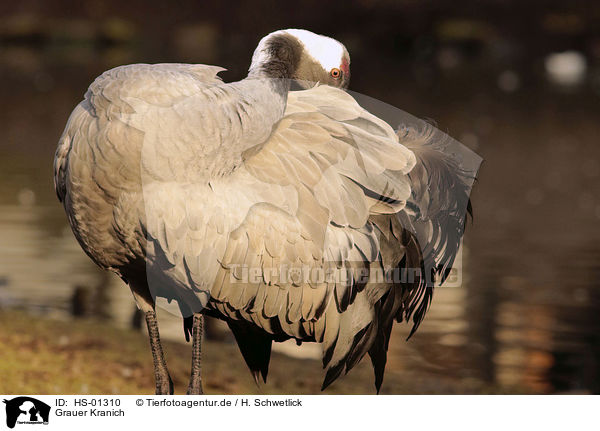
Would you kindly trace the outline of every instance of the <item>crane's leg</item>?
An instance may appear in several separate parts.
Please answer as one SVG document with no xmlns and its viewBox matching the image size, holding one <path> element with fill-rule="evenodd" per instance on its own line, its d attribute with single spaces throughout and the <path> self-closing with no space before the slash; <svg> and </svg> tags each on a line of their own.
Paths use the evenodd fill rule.
<svg viewBox="0 0 600 431">
<path fill-rule="evenodd" d="M 193 317 L 192 327 L 192 359 L 190 380 L 187 392 L 188 395 L 198 395 L 203 393 L 201 378 L 201 347 L 203 331 L 203 315 L 200 313 L 194 313 Z"/>
<path fill-rule="evenodd" d="M 132 273 L 123 278 L 128 281 L 131 291 L 138 306 L 145 316 L 154 366 L 154 371 L 157 395 L 164 394 L 173 394 L 173 383 L 169 374 L 163 350 L 160 339 L 157 319 L 155 309 L 155 301 L 150 291 L 146 276 L 145 266 L 142 266 L 142 271 Z"/>
<path fill-rule="evenodd" d="M 168 371 L 160 339 L 156 314 L 154 310 L 145 311 L 145 315 L 150 342 L 151 349 L 154 363 L 154 370 L 156 386 L 156 394 L 173 394 L 173 383 Z"/>
</svg>

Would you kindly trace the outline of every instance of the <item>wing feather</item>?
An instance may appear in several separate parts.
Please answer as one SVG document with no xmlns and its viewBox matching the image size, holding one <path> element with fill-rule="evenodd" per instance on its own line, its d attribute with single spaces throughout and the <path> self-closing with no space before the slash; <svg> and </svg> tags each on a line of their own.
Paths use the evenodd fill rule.
<svg viewBox="0 0 600 431">
<path fill-rule="evenodd" d="M 386 123 L 362 109 L 350 95 L 331 87 L 319 86 L 309 90 L 290 93 L 286 112 L 265 143 L 244 152 L 242 165 L 232 174 L 211 180 L 210 185 L 180 185 L 183 196 L 173 200 L 173 189 L 156 202 L 156 206 L 179 205 L 185 207 L 185 221 L 179 221 L 174 215 L 162 214 L 173 223 L 158 222 L 151 228 L 169 261 L 175 268 L 184 257 L 194 284 L 210 292 L 211 300 L 208 306 L 227 319 L 247 321 L 263 329 L 275 339 L 295 338 L 323 342 L 323 365 L 328 368 L 324 386 L 352 367 L 370 350 L 380 385 L 384 352 L 371 348 L 375 340 L 388 340 L 393 317 L 413 318 L 417 329 L 432 296 L 420 279 L 397 290 L 389 283 L 376 283 L 368 278 L 371 270 L 421 266 L 424 256 L 416 248 L 415 238 L 407 235 L 407 227 L 420 225 L 421 221 L 406 204 L 415 202 L 414 184 L 417 178 L 428 174 L 413 171 L 417 160 L 412 150 L 400 144 L 395 131 Z M 452 249 L 445 247 L 451 237 L 428 226 L 429 236 L 423 247 L 446 265 L 452 262 Z M 179 250 L 182 225 L 195 232 L 204 246 L 194 245 L 195 250 Z M 421 185 L 419 199 L 434 199 L 427 187 Z M 208 254 L 215 269 L 199 274 L 203 267 L 212 265 L 201 254 Z M 324 273 L 323 280 L 310 279 L 312 269 Z M 182 104 L 180 116 L 189 120 L 190 114 Z M 441 211 L 429 205 L 423 207 L 423 213 Z"/>
</svg>

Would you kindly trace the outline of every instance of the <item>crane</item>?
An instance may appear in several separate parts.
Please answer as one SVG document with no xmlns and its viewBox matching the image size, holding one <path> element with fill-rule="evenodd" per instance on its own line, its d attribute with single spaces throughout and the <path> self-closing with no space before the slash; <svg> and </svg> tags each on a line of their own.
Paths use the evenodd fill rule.
<svg viewBox="0 0 600 431">
<path fill-rule="evenodd" d="M 188 394 L 202 394 L 201 365 L 203 315 L 226 321 L 254 378 L 267 380 L 272 341 L 320 342 L 323 346 L 324 388 L 368 354 L 373 364 L 377 392 L 382 385 L 392 322 L 412 319 L 414 333 L 423 319 L 431 300 L 435 281 L 443 280 L 452 266 L 462 238 L 472 178 L 445 150 L 430 128 L 398 130 L 361 107 L 348 92 L 350 58 L 347 49 L 337 40 L 304 30 L 280 30 L 263 37 L 254 52 L 247 78 L 226 84 L 217 75 L 222 69 L 216 66 L 185 64 L 139 64 L 117 67 L 102 74 L 90 86 L 82 102 L 73 110 L 58 145 L 54 163 L 55 188 L 74 234 L 84 251 L 96 264 L 119 275 L 129 287 L 146 320 L 153 359 L 157 394 L 174 393 L 160 339 L 156 310 L 156 297 L 176 302 L 182 314 L 186 339 L 192 338 L 192 363 Z"/>
</svg>

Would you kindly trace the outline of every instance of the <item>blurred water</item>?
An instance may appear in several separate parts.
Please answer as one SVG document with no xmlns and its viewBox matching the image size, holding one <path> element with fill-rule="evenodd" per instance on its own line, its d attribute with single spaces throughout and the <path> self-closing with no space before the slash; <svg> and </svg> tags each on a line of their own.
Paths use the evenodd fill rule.
<svg viewBox="0 0 600 431">
<path fill-rule="evenodd" d="M 506 78 L 498 79 L 502 71 L 482 73 L 480 65 L 461 66 L 460 72 L 432 74 L 419 67 L 393 65 L 394 79 L 383 79 L 374 71 L 359 64 L 353 72 L 359 76 L 355 90 L 384 100 L 418 116 L 436 119 L 440 128 L 470 146 L 485 158 L 473 196 L 475 219 L 467 230 L 462 287 L 438 289 L 426 321 L 410 342 L 404 343 L 409 328 L 397 325 L 391 344 L 388 373 L 410 370 L 427 391 L 427 385 L 444 383 L 452 393 L 475 391 L 487 385 L 514 391 L 544 393 L 562 391 L 600 392 L 600 227 L 600 133 L 598 96 L 583 88 L 577 93 L 557 93 L 541 82 L 520 88 L 521 78 L 507 87 Z M 114 48 L 100 50 L 79 46 L 53 51 L 14 46 L 1 50 L 0 85 L 3 108 L 0 114 L 0 307 L 23 308 L 36 313 L 70 319 L 75 295 L 88 307 L 79 311 L 121 326 L 131 325 L 135 306 L 128 290 L 118 279 L 95 268 L 76 243 L 53 192 L 51 166 L 56 143 L 68 116 L 93 78 L 109 66 L 141 60 L 140 51 Z M 181 321 L 166 316 L 160 331 L 167 337 L 181 339 Z M 165 56 L 147 61 L 176 60 Z M 232 75 L 240 77 L 244 70 L 234 70 Z M 206 58 L 216 54 L 208 49 Z"/>
</svg>

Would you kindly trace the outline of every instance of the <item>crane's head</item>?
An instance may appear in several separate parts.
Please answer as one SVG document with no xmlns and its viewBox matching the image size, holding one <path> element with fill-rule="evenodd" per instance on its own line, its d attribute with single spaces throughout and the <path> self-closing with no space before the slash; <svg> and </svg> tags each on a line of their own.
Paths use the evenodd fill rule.
<svg viewBox="0 0 600 431">
<path fill-rule="evenodd" d="M 350 57 L 344 45 L 334 39 L 305 30 L 297 29 L 287 29 L 271 33 L 263 38 L 254 52 L 248 76 L 259 75 L 274 78 L 295 79 L 303 88 L 308 88 L 318 83 L 344 88 L 348 87 L 350 76 Z"/>
</svg>

